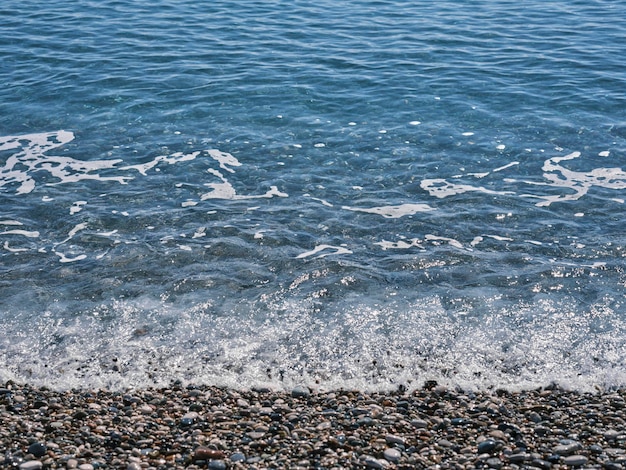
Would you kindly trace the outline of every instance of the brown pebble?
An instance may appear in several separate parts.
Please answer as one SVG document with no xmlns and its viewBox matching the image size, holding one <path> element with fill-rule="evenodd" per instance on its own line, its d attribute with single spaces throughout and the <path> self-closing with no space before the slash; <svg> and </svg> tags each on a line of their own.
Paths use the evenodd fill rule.
<svg viewBox="0 0 626 470">
<path fill-rule="evenodd" d="M 225 453 L 221 451 L 212 449 L 205 447 L 198 447 L 195 451 L 193 456 L 194 460 L 200 460 L 221 459 L 225 458 Z"/>
</svg>

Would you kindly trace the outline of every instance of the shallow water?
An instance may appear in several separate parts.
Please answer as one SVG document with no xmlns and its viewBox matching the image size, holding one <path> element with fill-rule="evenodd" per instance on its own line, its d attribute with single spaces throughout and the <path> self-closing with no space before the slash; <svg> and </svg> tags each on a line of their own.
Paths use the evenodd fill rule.
<svg viewBox="0 0 626 470">
<path fill-rule="evenodd" d="M 553 383 L 584 390 L 626 385 L 625 225 L 626 171 L 625 19 L 615 2 L 595 1 L 566 2 L 448 1 L 425 5 L 394 1 L 307 2 L 63 1 L 43 5 L 9 0 L 0 7 L 0 274 L 0 381 L 11 379 L 62 388 L 166 385 L 172 380 L 243 387 L 308 385 L 323 389 L 353 387 L 370 390 L 418 386 L 428 379 L 469 388 L 528 387 Z"/>
</svg>

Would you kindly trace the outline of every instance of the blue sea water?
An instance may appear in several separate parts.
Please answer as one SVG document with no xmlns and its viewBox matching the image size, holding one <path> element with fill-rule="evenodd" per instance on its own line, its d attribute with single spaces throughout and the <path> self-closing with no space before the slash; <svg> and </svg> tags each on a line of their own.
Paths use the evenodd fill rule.
<svg viewBox="0 0 626 470">
<path fill-rule="evenodd" d="M 473 389 L 534 387 L 552 383 L 583 390 L 626 386 L 626 34 L 626 19 L 621 2 L 605 0 L 495 0 L 419 2 L 396 0 L 302 1 L 80 0 L 47 2 L 4 0 L 0 11 L 0 380 L 26 381 L 55 388 L 162 386 L 174 381 L 232 386 L 287 388 L 300 384 L 323 390 L 346 388 L 369 390 L 419 387 L 426 379 Z"/>
</svg>

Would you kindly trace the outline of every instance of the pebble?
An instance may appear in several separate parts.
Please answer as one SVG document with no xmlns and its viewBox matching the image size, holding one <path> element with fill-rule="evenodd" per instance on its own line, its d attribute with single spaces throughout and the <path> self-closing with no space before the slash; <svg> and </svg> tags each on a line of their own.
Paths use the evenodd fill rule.
<svg viewBox="0 0 626 470">
<path fill-rule="evenodd" d="M 236 452 L 231 455 L 230 460 L 233 462 L 242 462 L 246 460 L 246 455 L 240 452 Z"/>
<path fill-rule="evenodd" d="M 397 462 L 399 461 L 401 457 L 401 452 L 398 450 L 393 448 L 389 448 L 384 451 L 384 458 L 389 461 L 392 462 Z"/>
<path fill-rule="evenodd" d="M 135 390 L 131 393 L 79 390 L 59 392 L 9 382 L 0 385 L 0 432 L 0 468 L 85 470 L 111 468 L 131 470 L 156 469 L 181 470 L 186 469 L 337 468 L 401 469 L 420 468 L 462 469 L 485 468 L 499 469 L 533 468 L 542 470 L 580 468 L 623 470 L 626 465 L 624 418 L 625 389 L 608 394 L 569 392 L 555 387 L 526 391 L 462 392 L 431 383 L 427 388 L 382 393 L 342 390 L 322 393 L 301 385 L 286 393 L 262 389 L 237 391 L 207 386 L 186 387 L 179 383 L 163 389 Z"/>
<path fill-rule="evenodd" d="M 581 455 L 571 455 L 569 456 L 568 456 L 563 459 L 563 463 L 566 465 L 576 467 L 585 465 L 589 459 L 585 456 Z"/>
<path fill-rule="evenodd" d="M 567 456 L 573 454 L 582 448 L 581 444 L 577 442 L 568 442 L 563 444 L 557 445 L 553 450 L 554 453 L 563 456 Z"/>
<path fill-rule="evenodd" d="M 387 462 L 377 459 L 375 457 L 368 455 L 363 456 L 363 461 L 367 468 L 378 469 L 386 469 L 388 465 Z"/>
<path fill-rule="evenodd" d="M 225 462 L 221 460 L 211 460 L 208 465 L 208 468 L 212 470 L 226 470 L 227 466 Z"/>
<path fill-rule="evenodd" d="M 19 470 L 36 470 L 44 468 L 43 467 L 43 463 L 40 461 L 34 460 L 32 461 L 24 462 L 19 465 Z"/>
<path fill-rule="evenodd" d="M 399 436 L 391 434 L 389 434 L 385 436 L 385 438 L 386 442 L 391 445 L 398 445 L 405 446 L 405 439 Z"/>
<path fill-rule="evenodd" d="M 502 468 L 503 464 L 502 460 L 498 458 L 490 458 L 485 461 L 486 465 L 490 468 L 498 469 Z"/>
<path fill-rule="evenodd" d="M 43 444 L 39 442 L 35 442 L 28 447 L 28 453 L 29 453 L 38 458 L 44 456 L 47 452 L 47 447 Z"/>
<path fill-rule="evenodd" d="M 496 441 L 492 439 L 486 439 L 478 444 L 477 449 L 478 449 L 478 453 L 481 454 L 485 453 L 490 454 L 494 453 L 496 451 L 497 445 Z"/>
<path fill-rule="evenodd" d="M 222 459 L 226 457 L 223 451 L 221 451 L 204 447 L 200 447 L 195 450 L 193 457 L 194 460 L 203 460 L 218 459 Z"/>
<path fill-rule="evenodd" d="M 508 460 L 513 463 L 522 463 L 531 459 L 530 455 L 526 453 L 515 453 L 517 454 L 513 454 L 509 455 Z"/>
<path fill-rule="evenodd" d="M 292 391 L 291 393 L 292 397 L 297 398 L 308 398 L 311 394 L 311 393 L 308 387 L 304 386 L 296 386 Z"/>
</svg>

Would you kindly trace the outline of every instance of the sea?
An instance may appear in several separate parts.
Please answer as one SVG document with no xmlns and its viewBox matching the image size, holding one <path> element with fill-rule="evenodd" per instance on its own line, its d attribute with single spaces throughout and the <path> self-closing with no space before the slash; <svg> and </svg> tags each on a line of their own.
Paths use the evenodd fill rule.
<svg viewBox="0 0 626 470">
<path fill-rule="evenodd" d="M 0 383 L 12 381 L 59 389 L 130 389 L 185 384 L 238 388 L 388 391 L 416 389 L 429 381 L 466 390 L 523 389 L 555 385 L 585 392 L 626 387 L 626 19 L 623 2 L 612 0 L 451 0 L 433 1 L 381 0 L 56 0 L 3 0 L 0 6 Z"/>
</svg>

